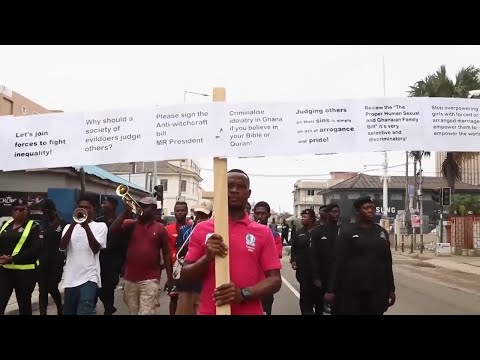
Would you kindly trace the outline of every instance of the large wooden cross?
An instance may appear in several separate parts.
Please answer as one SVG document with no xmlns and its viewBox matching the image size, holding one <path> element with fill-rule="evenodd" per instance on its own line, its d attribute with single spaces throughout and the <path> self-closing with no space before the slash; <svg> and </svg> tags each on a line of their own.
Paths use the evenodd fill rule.
<svg viewBox="0 0 480 360">
<path fill-rule="evenodd" d="M 214 160 L 214 219 L 215 233 L 223 237 L 225 245 L 229 246 L 228 219 L 228 195 L 227 172 L 227 159 L 215 157 Z M 215 286 L 217 287 L 221 285 L 230 283 L 229 254 L 224 258 L 220 257 L 216 257 L 215 262 Z M 213 88 L 213 102 L 226 102 L 226 97 L 225 88 Z M 231 315 L 231 309 L 230 305 L 225 305 L 216 308 L 216 315 Z"/>
</svg>

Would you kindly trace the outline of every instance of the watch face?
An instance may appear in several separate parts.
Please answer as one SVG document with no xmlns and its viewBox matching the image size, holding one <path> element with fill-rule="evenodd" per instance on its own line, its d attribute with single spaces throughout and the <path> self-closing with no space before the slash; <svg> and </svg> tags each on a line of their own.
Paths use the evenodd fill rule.
<svg viewBox="0 0 480 360">
<path fill-rule="evenodd" d="M 247 289 L 242 289 L 242 295 L 245 299 L 249 299 L 251 296 L 251 292 Z"/>
</svg>

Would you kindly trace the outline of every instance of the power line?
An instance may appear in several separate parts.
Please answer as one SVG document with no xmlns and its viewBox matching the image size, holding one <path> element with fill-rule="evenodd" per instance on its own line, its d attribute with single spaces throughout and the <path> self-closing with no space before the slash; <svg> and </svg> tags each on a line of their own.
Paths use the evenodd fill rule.
<svg viewBox="0 0 480 360">
<path fill-rule="evenodd" d="M 249 177 L 257 177 L 278 178 L 300 177 L 318 177 L 329 176 L 332 174 L 329 173 L 325 174 L 294 174 L 290 175 L 284 174 L 248 174 Z M 356 172 L 360 173 L 372 172 L 382 170 L 385 168 L 376 168 L 378 169 L 373 169 L 361 171 Z M 397 165 L 389 166 L 388 169 L 400 167 L 405 166 L 405 164 L 399 164 Z M 205 168 L 199 168 L 202 169 L 200 170 L 213 172 L 213 169 Z"/>
</svg>

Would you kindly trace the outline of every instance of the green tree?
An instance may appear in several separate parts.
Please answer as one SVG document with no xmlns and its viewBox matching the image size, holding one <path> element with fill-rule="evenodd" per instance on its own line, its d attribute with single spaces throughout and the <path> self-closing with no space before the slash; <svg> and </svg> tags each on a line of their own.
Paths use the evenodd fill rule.
<svg viewBox="0 0 480 360">
<path fill-rule="evenodd" d="M 474 215 L 480 215 L 480 195 L 465 194 L 459 195 L 461 194 L 455 194 L 452 199 L 453 200 L 449 210 L 452 211 L 456 211 L 459 215 L 463 216 L 471 214 Z"/>
<path fill-rule="evenodd" d="M 471 91 L 480 89 L 480 69 L 472 65 L 462 68 L 456 75 L 454 80 L 447 75 L 445 65 L 442 65 L 435 73 L 427 76 L 410 87 L 409 94 L 410 97 L 443 97 L 468 98 Z M 466 161 L 480 154 L 475 152 L 447 152 L 446 156 L 442 164 L 442 173 L 453 193 L 455 186 L 455 182 L 461 180 L 462 174 L 462 164 Z"/>
</svg>

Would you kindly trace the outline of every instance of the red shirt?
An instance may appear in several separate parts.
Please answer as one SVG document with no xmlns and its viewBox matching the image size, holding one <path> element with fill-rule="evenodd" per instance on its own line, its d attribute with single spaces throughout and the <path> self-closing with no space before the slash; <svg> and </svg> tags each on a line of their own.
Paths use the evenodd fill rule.
<svg viewBox="0 0 480 360">
<path fill-rule="evenodd" d="M 170 247 L 170 251 L 172 255 L 172 264 L 174 264 L 176 260 L 176 242 L 178 234 L 180 227 L 186 225 L 191 224 L 191 221 L 187 221 L 185 224 L 181 224 L 181 225 L 176 222 L 175 223 L 171 223 L 166 226 L 166 230 L 168 234 L 169 245 Z"/>
<path fill-rule="evenodd" d="M 277 251 L 279 258 L 282 258 L 283 254 L 283 242 L 279 233 L 277 232 L 276 231 L 274 235 L 274 239 Z"/>
<path fill-rule="evenodd" d="M 164 239 L 169 237 L 163 225 L 155 221 L 146 224 L 140 223 L 138 221 L 127 219 L 122 223 L 122 230 L 127 231 L 132 230 L 132 226 L 135 226 L 129 240 L 127 252 L 124 279 L 133 282 L 137 282 L 154 279 L 160 280 L 160 253 Z"/>
<path fill-rule="evenodd" d="M 229 219 L 229 245 L 230 275 L 231 281 L 241 288 L 250 287 L 257 284 L 265 278 L 265 271 L 281 269 L 281 265 L 272 233 L 269 228 L 253 221 L 251 221 L 246 213 L 243 219 L 233 222 Z M 198 224 L 191 236 L 186 260 L 192 262 L 199 260 L 205 254 L 207 238 L 214 232 L 214 221 L 212 219 Z M 215 287 L 215 264 L 211 261 L 204 276 L 199 311 L 199 315 L 216 315 L 216 308 L 213 298 L 213 294 Z M 261 299 L 257 299 L 241 304 L 231 304 L 231 315 L 263 315 Z"/>
</svg>

